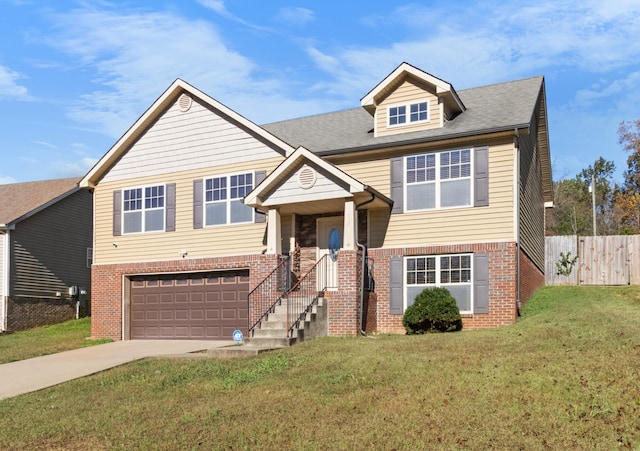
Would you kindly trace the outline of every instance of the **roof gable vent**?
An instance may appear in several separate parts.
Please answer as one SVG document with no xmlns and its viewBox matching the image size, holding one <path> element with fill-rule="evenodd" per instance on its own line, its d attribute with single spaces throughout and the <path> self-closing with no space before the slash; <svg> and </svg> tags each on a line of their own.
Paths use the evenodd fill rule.
<svg viewBox="0 0 640 451">
<path fill-rule="evenodd" d="M 178 101 L 178 105 L 181 112 L 186 112 L 191 108 L 192 102 L 192 98 L 186 94 L 183 93 L 179 98 Z"/>
<path fill-rule="evenodd" d="M 301 188 L 306 190 L 311 188 L 315 185 L 317 178 L 316 170 L 306 165 L 298 172 L 298 183 Z"/>
</svg>

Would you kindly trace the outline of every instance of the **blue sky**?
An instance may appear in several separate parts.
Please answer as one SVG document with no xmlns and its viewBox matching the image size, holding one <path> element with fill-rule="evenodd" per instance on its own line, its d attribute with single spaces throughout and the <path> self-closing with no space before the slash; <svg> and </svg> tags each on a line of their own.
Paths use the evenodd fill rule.
<svg viewBox="0 0 640 451">
<path fill-rule="evenodd" d="M 527 6 L 516 0 L 393 2 L 351 1 L 205 0 L 58 1 L 0 0 L 0 184 L 83 175 L 178 76 L 258 124 L 359 106 L 360 99 L 404 60 L 452 84 L 457 90 L 538 75 L 546 77 L 551 153 L 555 179 L 571 177 L 601 156 L 616 162 L 618 179 L 626 167 L 626 155 L 616 140 L 620 121 L 640 119 L 640 0 L 539 0 Z"/>
</svg>

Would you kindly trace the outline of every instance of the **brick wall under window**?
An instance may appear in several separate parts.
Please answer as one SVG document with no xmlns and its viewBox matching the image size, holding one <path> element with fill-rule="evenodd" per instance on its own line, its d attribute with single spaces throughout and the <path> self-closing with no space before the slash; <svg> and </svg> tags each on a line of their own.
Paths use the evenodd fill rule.
<svg viewBox="0 0 640 451">
<path fill-rule="evenodd" d="M 376 327 L 376 333 L 405 333 L 402 323 L 402 315 L 389 315 L 389 259 L 393 256 L 426 255 L 434 255 L 468 253 L 487 253 L 489 257 L 489 297 L 490 301 L 488 314 L 463 314 L 463 329 L 467 330 L 494 327 L 513 323 L 517 318 L 516 297 L 517 284 L 516 279 L 517 268 L 516 263 L 517 243 L 510 242 L 465 244 L 458 245 L 420 246 L 406 248 L 386 249 L 369 249 L 369 256 L 375 260 L 375 269 Z M 371 311 L 366 314 L 371 316 Z"/>
</svg>

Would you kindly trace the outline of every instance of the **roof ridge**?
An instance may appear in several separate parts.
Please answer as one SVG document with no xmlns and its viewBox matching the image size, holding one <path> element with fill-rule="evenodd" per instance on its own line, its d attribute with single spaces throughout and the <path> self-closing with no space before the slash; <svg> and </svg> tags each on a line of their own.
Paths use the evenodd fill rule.
<svg viewBox="0 0 640 451">
<path fill-rule="evenodd" d="M 367 111 L 362 106 L 355 106 L 357 107 L 348 108 L 302 116 L 294 117 L 277 121 L 259 124 L 262 127 L 266 127 L 298 120 L 315 118 L 330 115 L 357 110 Z M 538 75 L 519 79 L 493 83 L 479 86 L 456 90 L 459 94 L 474 90 L 489 88 L 497 86 L 514 84 L 536 79 L 543 79 L 544 75 Z"/>
<path fill-rule="evenodd" d="M 467 88 L 462 89 L 457 92 L 463 92 L 478 89 L 488 88 L 497 86 L 502 85 L 506 85 L 518 83 L 536 79 L 543 79 L 545 75 L 537 75 L 535 76 L 527 77 L 519 79 L 493 83 L 488 84 L 484 85 Z"/>
</svg>

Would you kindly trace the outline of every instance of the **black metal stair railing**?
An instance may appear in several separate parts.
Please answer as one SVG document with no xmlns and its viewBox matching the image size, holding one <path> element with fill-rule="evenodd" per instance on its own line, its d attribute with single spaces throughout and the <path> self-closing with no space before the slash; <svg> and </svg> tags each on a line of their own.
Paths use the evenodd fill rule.
<svg viewBox="0 0 640 451">
<path fill-rule="evenodd" d="M 267 315 L 275 311 L 275 307 L 280 304 L 285 297 L 291 285 L 290 257 L 286 255 L 281 255 L 279 259 L 278 265 L 267 277 L 250 292 L 248 296 L 248 306 L 250 314 L 250 321 L 249 334 L 253 337 L 253 332 Z"/>
<path fill-rule="evenodd" d="M 322 296 L 327 288 L 331 288 L 335 283 L 335 273 L 333 265 L 335 265 L 328 254 L 320 258 L 308 272 L 295 283 L 287 295 L 287 314 L 288 336 L 293 337 L 295 329 L 299 328 L 301 322 L 311 310 L 318 298 Z"/>
</svg>

